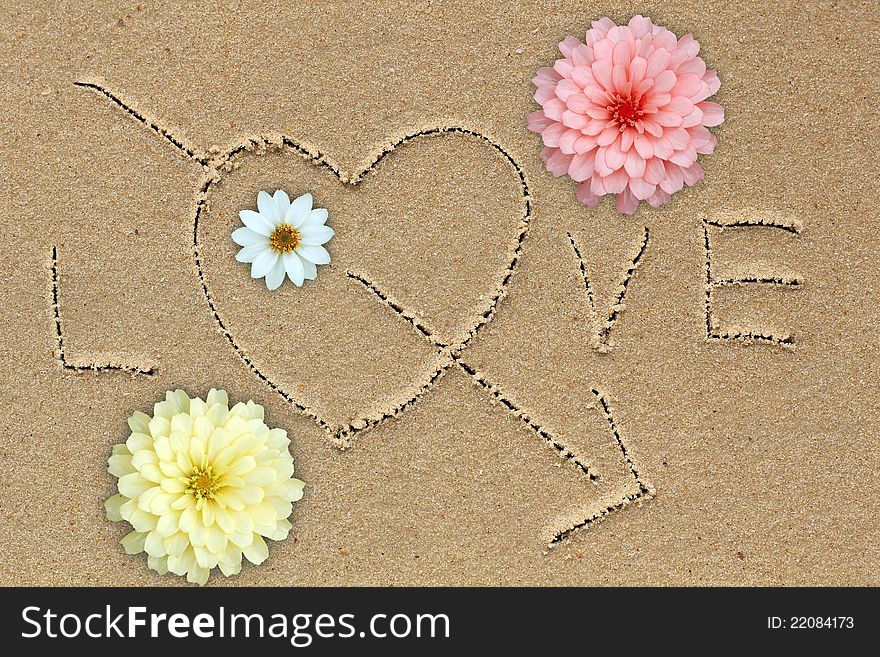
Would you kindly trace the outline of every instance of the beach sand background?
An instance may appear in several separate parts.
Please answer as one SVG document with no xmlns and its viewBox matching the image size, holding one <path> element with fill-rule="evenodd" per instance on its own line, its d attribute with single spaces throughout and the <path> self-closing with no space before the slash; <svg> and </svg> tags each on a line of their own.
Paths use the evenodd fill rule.
<svg viewBox="0 0 880 657">
<path fill-rule="evenodd" d="M 878 583 L 878 228 L 877 13 L 869 2 L 795 2 L 319 3 L 229 1 L 181 7 L 159 2 L 6 2 L 0 6 L 0 240 L 4 265 L 0 439 L 0 584 L 177 585 L 184 580 L 148 571 L 144 555 L 126 556 L 118 542 L 128 527 L 105 520 L 103 505 L 116 483 L 105 469 L 111 446 L 126 438 L 126 418 L 178 386 L 198 395 L 215 386 L 265 405 L 268 423 L 288 429 L 306 495 L 294 508 L 291 539 L 270 545 L 270 559 L 230 580 L 215 574 L 211 585 L 462 584 L 841 585 Z M 663 207 L 618 217 L 609 201 L 590 211 L 576 201 L 571 180 L 551 178 L 539 158 L 540 139 L 525 128 L 535 69 L 554 62 L 557 42 L 605 14 L 624 22 L 637 12 L 699 40 L 707 65 L 718 70 L 726 116 L 715 155 L 700 158 L 707 178 Z M 311 190 L 337 232 L 316 282 L 271 293 L 232 258 L 237 210 L 255 205 L 256 191 L 281 186 L 293 195 Z M 403 136 L 456 125 L 473 133 L 426 134 L 396 146 L 352 186 L 286 148 L 243 154 L 204 195 L 204 162 L 255 135 L 282 135 L 334 162 L 343 177 L 360 171 Z M 803 285 L 713 286 L 710 333 L 757 331 L 779 338 L 790 332 L 793 345 L 707 338 L 706 233 L 710 235 L 712 280 L 752 275 L 797 278 Z M 490 318 L 452 361 L 348 271 L 357 273 L 419 317 L 437 342 L 460 344 L 488 308 Z M 583 273 L 587 272 L 598 316 L 607 316 L 631 261 L 642 250 L 604 349 L 599 347 Z M 81 80 L 96 81 L 142 117 L 176 135 L 177 147 Z M 712 224 L 746 219 L 803 225 L 801 233 L 769 228 L 721 229 Z M 415 388 L 424 394 L 397 414 L 389 412 Z M 613 509 L 602 521 L 568 531 L 605 508 Z M 496 304 L 494 297 L 516 251 L 516 264 Z M 349 434 L 337 430 L 375 420 L 376 426 Z M 520 245 L 527 191 L 530 225 Z M 324 427 L 294 405 L 320 415 Z"/>
</svg>

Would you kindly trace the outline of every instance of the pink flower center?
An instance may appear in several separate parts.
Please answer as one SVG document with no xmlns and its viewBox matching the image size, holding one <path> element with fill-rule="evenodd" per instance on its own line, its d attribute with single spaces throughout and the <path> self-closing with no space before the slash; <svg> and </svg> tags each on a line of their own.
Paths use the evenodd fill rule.
<svg viewBox="0 0 880 657">
<path fill-rule="evenodd" d="M 612 115 L 613 119 L 619 123 L 621 131 L 630 126 L 635 126 L 636 122 L 641 118 L 643 113 L 637 106 L 637 102 L 630 98 L 624 98 L 615 93 L 612 99 L 612 103 L 607 108 Z"/>
</svg>

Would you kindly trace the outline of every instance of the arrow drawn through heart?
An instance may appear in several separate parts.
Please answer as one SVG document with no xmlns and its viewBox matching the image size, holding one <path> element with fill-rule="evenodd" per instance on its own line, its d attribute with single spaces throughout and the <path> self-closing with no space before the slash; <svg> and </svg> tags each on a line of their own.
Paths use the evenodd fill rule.
<svg viewBox="0 0 880 657">
<path fill-rule="evenodd" d="M 201 288 L 219 329 L 240 359 L 255 375 L 299 412 L 309 417 L 324 429 L 341 449 L 349 447 L 355 435 L 398 415 L 417 401 L 453 366 L 462 369 L 476 385 L 486 391 L 562 457 L 580 471 L 586 480 L 595 484 L 600 478 L 589 464 L 516 404 L 498 387 L 462 358 L 462 352 L 481 327 L 491 320 L 504 296 L 520 259 L 531 216 L 531 200 L 528 184 L 522 169 L 502 146 L 480 132 L 459 126 L 441 126 L 425 129 L 403 136 L 381 150 L 360 171 L 349 174 L 321 152 L 282 135 L 251 137 L 222 153 L 201 152 L 127 103 L 97 80 L 82 80 L 73 84 L 97 92 L 205 169 L 206 175 L 199 188 L 193 222 L 193 256 Z M 409 389 L 382 411 L 340 426 L 327 420 L 318 410 L 297 400 L 268 376 L 240 346 L 221 315 L 205 274 L 199 234 L 211 190 L 232 167 L 233 160 L 243 153 L 287 149 L 331 173 L 343 184 L 354 186 L 396 148 L 419 139 L 444 134 L 463 135 L 477 140 L 489 147 L 513 169 L 521 189 L 522 217 L 511 242 L 507 267 L 497 276 L 493 292 L 481 298 L 481 306 L 469 325 L 452 339 L 445 339 L 424 320 L 363 273 L 347 269 L 345 275 L 406 322 L 437 351 L 437 361 L 420 384 Z M 578 520 L 567 519 L 548 531 L 548 543 L 553 546 L 579 529 L 589 527 L 618 509 L 653 497 L 654 490 L 641 476 L 622 438 L 606 394 L 593 387 L 598 406 L 633 480 L 624 491 L 581 511 Z M 57 286 L 57 259 L 53 248 L 52 272 L 55 318 L 59 341 L 63 345 Z M 642 247 L 627 274 L 626 284 L 638 265 L 647 243 L 647 231 Z M 615 314 L 601 330 L 602 341 L 606 342 Z M 625 289 L 617 301 L 622 304 Z"/>
</svg>

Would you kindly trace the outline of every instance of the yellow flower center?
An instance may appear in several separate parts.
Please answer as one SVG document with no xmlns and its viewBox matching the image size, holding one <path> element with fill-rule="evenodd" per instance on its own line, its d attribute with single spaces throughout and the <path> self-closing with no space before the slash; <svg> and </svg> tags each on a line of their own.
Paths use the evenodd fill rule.
<svg viewBox="0 0 880 657">
<path fill-rule="evenodd" d="M 191 493 L 198 499 L 212 500 L 220 487 L 220 477 L 214 473 L 212 466 L 209 465 L 204 468 L 195 467 L 188 479 L 187 492 Z"/>
<path fill-rule="evenodd" d="M 287 253 L 295 250 L 300 244 L 300 236 L 299 232 L 288 224 L 278 225 L 269 238 L 270 244 L 275 251 L 281 254 Z"/>
</svg>

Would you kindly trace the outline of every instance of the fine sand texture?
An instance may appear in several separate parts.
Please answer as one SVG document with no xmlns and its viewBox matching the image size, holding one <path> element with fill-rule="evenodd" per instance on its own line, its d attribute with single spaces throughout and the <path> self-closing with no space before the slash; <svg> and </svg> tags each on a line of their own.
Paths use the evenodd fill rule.
<svg viewBox="0 0 880 657">
<path fill-rule="evenodd" d="M 287 429 L 305 497 L 294 506 L 291 538 L 270 545 L 270 559 L 229 579 L 213 573 L 209 585 L 625 585 L 878 585 L 878 485 L 880 266 L 878 262 L 878 20 L 874 3 L 810 1 L 542 2 L 217 2 L 3 2 L 0 8 L 0 247 L 3 259 L 0 445 L 0 585 L 182 585 L 184 579 L 147 570 L 145 555 L 126 556 L 118 541 L 130 528 L 106 520 L 102 503 L 116 488 L 106 464 L 112 446 L 127 438 L 126 418 L 178 387 L 201 396 L 214 386 L 264 405 L 268 424 Z M 539 157 L 540 138 L 526 129 L 536 69 L 555 60 L 557 42 L 606 14 L 620 23 L 638 12 L 701 43 L 701 55 L 723 81 L 715 100 L 727 109 L 715 154 L 700 157 L 707 178 L 663 207 L 617 216 L 609 199 L 591 211 L 576 201 L 574 182 L 548 175 Z M 300 289 L 288 283 L 272 294 L 234 259 L 238 210 L 254 207 L 258 190 L 312 193 L 337 233 L 328 246 L 334 261 Z"/>
</svg>

